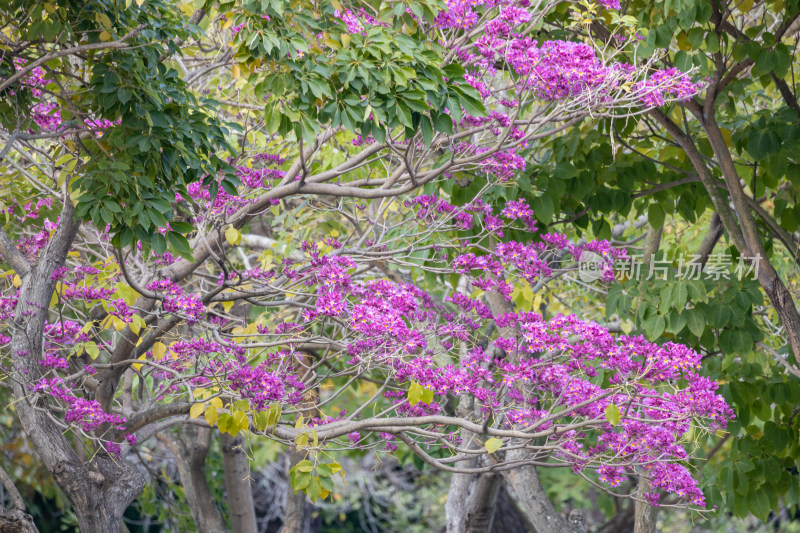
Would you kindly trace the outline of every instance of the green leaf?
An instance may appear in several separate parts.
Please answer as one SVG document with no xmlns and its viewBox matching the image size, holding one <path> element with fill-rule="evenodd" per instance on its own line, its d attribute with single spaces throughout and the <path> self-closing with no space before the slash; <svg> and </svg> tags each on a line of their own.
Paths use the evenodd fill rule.
<svg viewBox="0 0 800 533">
<path fill-rule="evenodd" d="M 97 344 L 93 341 L 89 341 L 84 344 L 85 351 L 89 354 L 92 359 L 96 359 L 99 355 L 99 348 Z"/>
<path fill-rule="evenodd" d="M 621 419 L 621 412 L 618 406 L 613 404 L 609 404 L 604 412 L 607 421 L 613 426 L 617 426 Z"/>
<path fill-rule="evenodd" d="M 740 328 L 733 329 L 727 329 L 720 334 L 719 343 L 723 351 L 727 353 L 746 354 L 751 351 L 753 344 L 752 336 L 748 330 Z"/>
<path fill-rule="evenodd" d="M 453 125 L 452 118 L 448 115 L 443 113 L 441 114 L 433 114 L 433 124 L 435 129 L 440 132 L 447 134 L 452 134 L 453 130 Z"/>
<path fill-rule="evenodd" d="M 297 472 L 294 478 L 294 482 L 292 483 L 292 487 L 295 492 L 296 493 L 307 488 L 309 486 L 312 479 L 312 475 L 308 472 Z"/>
<path fill-rule="evenodd" d="M 333 491 L 333 480 L 329 477 L 325 477 L 320 474 L 319 480 L 320 484 L 323 489 L 328 491 L 329 493 Z"/>
<path fill-rule="evenodd" d="M 304 460 L 300 462 L 296 465 L 296 469 L 301 472 L 310 472 L 312 471 L 314 467 L 312 462 L 308 460 Z"/>
<path fill-rule="evenodd" d="M 267 412 L 263 411 L 259 411 L 254 413 L 252 417 L 255 428 L 259 431 L 265 431 L 269 424 L 269 416 Z"/>
<path fill-rule="evenodd" d="M 755 490 L 749 492 L 748 499 L 749 509 L 756 517 L 763 521 L 766 521 L 769 515 L 771 508 L 767 494 L 764 490 Z"/>
<path fill-rule="evenodd" d="M 322 488 L 318 477 L 313 477 L 310 481 L 306 490 L 306 493 L 311 501 L 314 502 L 320 498 Z"/>
<path fill-rule="evenodd" d="M 433 402 L 434 396 L 434 390 L 425 388 L 422 397 L 422 402 L 427 404 L 431 404 Z"/>
<path fill-rule="evenodd" d="M 170 244 L 180 256 L 188 260 L 192 260 L 193 258 L 191 246 L 186 237 L 174 231 L 169 231 L 167 235 Z"/>
<path fill-rule="evenodd" d="M 647 336 L 650 340 L 654 340 L 661 336 L 665 330 L 666 326 L 666 321 L 663 316 L 658 315 L 654 315 L 645 320 L 642 326 Z"/>
<path fill-rule="evenodd" d="M 249 421 L 247 415 L 243 411 L 237 410 L 233 414 L 233 420 L 236 425 L 240 430 L 247 430 L 249 425 Z"/>
<path fill-rule="evenodd" d="M 422 114 L 421 121 L 421 131 L 423 140 L 426 146 L 430 147 L 434 134 L 432 125 L 428 116 Z"/>
<path fill-rule="evenodd" d="M 663 225 L 665 218 L 665 214 L 663 208 L 658 204 L 651 204 L 648 209 L 648 221 L 651 227 L 655 228 L 659 228 Z"/>
<path fill-rule="evenodd" d="M 686 316 L 687 324 L 690 332 L 695 336 L 699 338 L 704 332 L 706 325 L 706 320 L 704 314 L 698 309 L 694 308 L 683 311 L 682 314 Z"/>
</svg>

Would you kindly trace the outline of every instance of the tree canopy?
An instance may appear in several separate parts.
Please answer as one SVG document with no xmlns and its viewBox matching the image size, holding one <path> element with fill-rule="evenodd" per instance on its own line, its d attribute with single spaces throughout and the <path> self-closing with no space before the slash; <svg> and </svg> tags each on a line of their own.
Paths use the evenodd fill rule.
<svg viewBox="0 0 800 533">
<path fill-rule="evenodd" d="M 563 505 L 592 512 L 589 493 L 618 502 L 604 527 L 654 532 L 659 508 L 683 508 L 713 523 L 728 515 L 787 521 L 798 513 L 800 326 L 793 275 L 797 266 L 800 117 L 794 75 L 800 7 L 796 1 L 569 2 L 514 0 L 312 1 L 12 0 L 0 8 L 0 254 L 3 266 L 0 300 L 0 394 L 10 407 L 9 440 L 27 443 L 43 476 L 34 482 L 5 466 L 0 472 L 12 508 L 0 513 L 0 526 L 35 528 L 17 485 L 30 484 L 73 514 L 81 531 L 118 531 L 130 505 L 153 516 L 147 500 L 160 483 L 142 454 L 171 453 L 192 524 L 173 527 L 212 531 L 257 531 L 249 471 L 277 450 L 289 459 L 284 529 L 303 532 L 313 503 L 335 502 L 354 473 L 351 457 L 376 456 L 448 478 L 445 527 L 448 532 L 497 529 L 500 494 L 508 495 L 525 528 L 541 532 L 603 528 L 557 511 Z M 227 506 L 220 512 L 223 488 L 208 478 L 218 441 Z M 558 494 L 565 479 L 580 485 L 585 496 Z"/>
</svg>

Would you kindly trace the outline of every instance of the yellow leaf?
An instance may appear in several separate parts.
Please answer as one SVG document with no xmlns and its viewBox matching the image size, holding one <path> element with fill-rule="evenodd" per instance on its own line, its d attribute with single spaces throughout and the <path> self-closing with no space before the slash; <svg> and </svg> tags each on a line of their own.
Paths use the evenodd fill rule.
<svg viewBox="0 0 800 533">
<path fill-rule="evenodd" d="M 524 299 L 526 303 L 532 303 L 534 298 L 533 291 L 530 285 L 526 284 L 522 287 L 521 292 L 522 296 Z"/>
<path fill-rule="evenodd" d="M 127 323 L 120 319 L 115 316 L 112 315 L 111 320 L 113 326 L 116 331 L 120 331 L 124 329 L 127 325 Z"/>
<path fill-rule="evenodd" d="M 501 439 L 495 438 L 490 438 L 485 442 L 484 446 L 488 453 L 493 453 L 501 447 L 503 443 Z"/>
<path fill-rule="evenodd" d="M 136 0 L 137 5 L 140 7 L 145 3 L 145 0 Z"/>
<path fill-rule="evenodd" d="M 109 32 L 104 30 L 100 33 L 99 38 L 101 41 L 106 42 L 112 40 L 112 36 Z"/>
<path fill-rule="evenodd" d="M 351 36 L 348 34 L 344 33 L 340 35 L 340 38 L 343 46 L 346 47 L 350 44 L 351 40 Z"/>
<path fill-rule="evenodd" d="M 423 400 L 423 397 L 425 390 L 419 383 L 413 382 L 410 386 L 408 392 L 408 401 L 409 405 L 413 407 L 418 403 Z"/>
<path fill-rule="evenodd" d="M 216 423 L 219 417 L 218 409 L 214 406 L 212 401 L 212 405 L 207 408 L 205 412 L 205 419 L 208 424 L 213 427 Z"/>
<path fill-rule="evenodd" d="M 232 75 L 234 79 L 235 79 L 239 78 L 241 73 L 241 69 L 239 65 L 235 63 L 232 67 Z"/>
<path fill-rule="evenodd" d="M 229 226 L 225 233 L 225 237 L 228 243 L 235 246 L 241 242 L 242 236 L 240 232 L 233 226 Z"/>
<path fill-rule="evenodd" d="M 297 429 L 304 427 L 305 427 L 304 421 L 304 417 L 301 415 L 297 420 L 295 426 L 296 430 Z"/>
<path fill-rule="evenodd" d="M 679 49 L 685 51 L 689 51 L 692 47 L 688 40 L 688 36 L 684 31 L 678 34 L 677 40 L 677 44 Z"/>
<path fill-rule="evenodd" d="M 730 146 L 732 145 L 732 135 L 730 130 L 724 128 L 720 128 L 720 132 L 722 135 L 727 145 Z"/>
<path fill-rule="evenodd" d="M 247 430 L 249 426 L 249 420 L 245 412 L 240 410 L 236 410 L 233 414 L 233 418 L 235 423 L 240 430 Z"/>
<path fill-rule="evenodd" d="M 298 448 L 303 448 L 307 446 L 309 441 L 309 436 L 305 433 L 301 433 L 303 434 L 298 435 L 295 440 L 295 443 Z"/>
<path fill-rule="evenodd" d="M 135 363 L 131 365 L 138 371 L 141 370 L 142 364 L 138 363 Z M 141 360 L 145 360 L 146 359 L 146 355 L 144 354 L 137 359 Z"/>
<path fill-rule="evenodd" d="M 165 356 L 167 347 L 161 342 L 155 342 L 152 348 L 153 355 L 158 362 Z"/>
<path fill-rule="evenodd" d="M 191 406 L 190 411 L 190 418 L 194 419 L 199 417 L 205 410 L 205 403 L 196 403 Z"/>
<path fill-rule="evenodd" d="M 106 29 L 110 29 L 112 25 L 111 19 L 105 13 L 97 12 L 96 11 L 95 16 L 96 21 L 102 25 Z"/>
<path fill-rule="evenodd" d="M 12 282 L 12 283 L 15 288 L 19 288 L 21 285 L 21 279 L 18 275 L 14 275 Z"/>
<path fill-rule="evenodd" d="M 225 312 L 229 312 L 234 305 L 236 303 L 233 301 L 226 301 L 221 303 Z"/>
</svg>

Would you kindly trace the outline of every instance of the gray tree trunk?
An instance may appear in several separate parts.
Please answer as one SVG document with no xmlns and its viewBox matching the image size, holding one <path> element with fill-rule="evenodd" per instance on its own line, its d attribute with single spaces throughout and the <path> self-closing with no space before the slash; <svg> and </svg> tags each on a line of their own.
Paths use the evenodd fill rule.
<svg viewBox="0 0 800 533">
<path fill-rule="evenodd" d="M 493 527 L 496 504 L 499 493 L 502 487 L 502 478 L 495 474 L 453 474 L 446 504 L 446 521 L 447 533 L 490 533 Z"/>
<path fill-rule="evenodd" d="M 222 435 L 222 444 L 225 486 L 227 495 L 227 499 L 230 511 L 233 531 L 237 533 L 257 533 L 257 525 L 254 505 L 250 482 L 250 474 L 247 456 L 244 450 L 244 440 L 240 434 L 234 437 L 227 433 Z"/>
<path fill-rule="evenodd" d="M 657 520 L 658 508 L 645 502 L 640 501 L 636 501 L 634 514 L 635 518 L 634 533 L 655 533 Z M 637 497 L 643 499 L 645 494 L 650 488 L 650 482 L 646 479 L 640 476 L 636 491 Z"/>
<path fill-rule="evenodd" d="M 182 425 L 179 431 L 179 437 L 175 439 L 163 438 L 175 457 L 181 481 L 190 510 L 198 533 L 227 533 L 227 527 L 222 515 L 215 502 L 205 475 L 205 461 L 210 445 L 211 429 L 190 425 Z"/>
<path fill-rule="evenodd" d="M 585 531 L 582 522 L 572 521 L 567 520 L 563 515 L 556 511 L 542 486 L 536 469 L 532 466 L 523 466 L 502 472 L 511 494 L 521 511 L 536 533 L 581 533 Z M 524 456 L 524 450 L 511 450 L 506 455 L 506 461 L 522 460 Z"/>
<path fill-rule="evenodd" d="M 72 504 L 81 531 L 96 533 L 119 533 L 122 515 L 132 500 L 142 492 L 145 483 L 143 475 L 131 465 L 123 460 L 112 458 L 102 451 L 97 452 L 88 463 L 81 459 L 71 446 L 67 437 L 43 410 L 38 409 L 32 402 L 27 385 L 38 378 L 41 366 L 37 363 L 43 356 L 43 330 L 51 297 L 56 283 L 51 277 L 55 269 L 63 264 L 80 224 L 74 220 L 74 208 L 68 199 L 63 207 L 58 225 L 35 265 L 30 265 L 9 242 L 2 242 L 6 260 L 13 266 L 22 280 L 18 303 L 15 309 L 14 324 L 10 353 L 15 354 L 11 380 L 14 397 L 20 399 L 15 404 L 19 420 L 29 439 L 46 467 Z"/>
</svg>

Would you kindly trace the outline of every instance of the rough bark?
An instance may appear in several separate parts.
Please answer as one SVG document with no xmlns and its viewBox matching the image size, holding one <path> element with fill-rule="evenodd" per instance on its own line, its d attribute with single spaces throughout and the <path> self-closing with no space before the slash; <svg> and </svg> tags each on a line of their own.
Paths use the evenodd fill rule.
<svg viewBox="0 0 800 533">
<path fill-rule="evenodd" d="M 542 486 L 536 469 L 532 466 L 523 466 L 502 472 L 511 494 L 521 511 L 536 533 L 585 533 L 581 522 L 570 522 L 561 514 L 556 511 Z M 506 461 L 523 460 L 524 451 L 519 450 L 511 450 L 506 455 Z"/>
<path fill-rule="evenodd" d="M 184 425 L 180 427 L 178 439 L 171 439 L 166 436 L 162 439 L 175 457 L 181 481 L 190 510 L 198 533 L 227 533 L 226 524 L 220 511 L 215 502 L 205 475 L 205 460 L 209 449 L 211 436 L 211 429 L 192 425 Z"/>
<path fill-rule="evenodd" d="M 32 517 L 23 510 L 15 509 L 6 509 L 0 508 L 0 533 L 39 533 L 33 521 Z"/>
<path fill-rule="evenodd" d="M 447 533 L 489 533 L 493 527 L 497 498 L 502 486 L 502 478 L 496 474 L 453 474 L 446 504 L 446 527 Z"/>
<path fill-rule="evenodd" d="M 655 533 L 656 529 L 658 507 L 654 506 L 642 501 L 636 501 L 634 515 L 635 515 L 634 528 L 634 533 Z M 645 493 L 650 489 L 650 483 L 646 478 L 640 477 L 637 487 L 636 493 L 639 498 L 644 498 Z"/>
<path fill-rule="evenodd" d="M 26 511 L 24 502 L 19 492 L 11 479 L 4 470 L 0 466 L 0 483 L 7 493 L 12 505 L 13 509 L 5 509 L 0 506 L 0 533 L 39 533 L 35 525 L 32 518 Z M 0 505 L 2 505 L 3 498 L 0 498 Z"/>
<path fill-rule="evenodd" d="M 144 477 L 133 466 L 123 460 L 112 458 L 102 451 L 93 455 L 87 463 L 73 450 L 67 437 L 45 412 L 33 404 L 27 385 L 39 376 L 40 366 L 37 362 L 43 357 L 43 330 L 51 297 L 56 283 L 51 276 L 56 268 L 63 265 L 79 225 L 74 219 L 74 209 L 70 201 L 66 201 L 62 210 L 59 224 L 35 265 L 18 273 L 22 279 L 19 301 L 15 309 L 14 324 L 10 353 L 14 354 L 12 387 L 15 398 L 19 399 L 15 404 L 18 417 L 23 428 L 42 461 L 72 504 L 81 531 L 96 533 L 119 533 L 122 515 L 129 504 L 144 489 Z M 4 258 L 8 251 L 3 244 Z"/>
<path fill-rule="evenodd" d="M 257 526 L 254 505 L 250 483 L 250 474 L 247 456 L 244 450 L 244 441 L 240 434 L 234 437 L 227 433 L 222 435 L 222 443 L 224 474 L 224 480 L 229 508 L 231 516 L 232 528 L 236 533 L 257 533 Z"/>
</svg>

